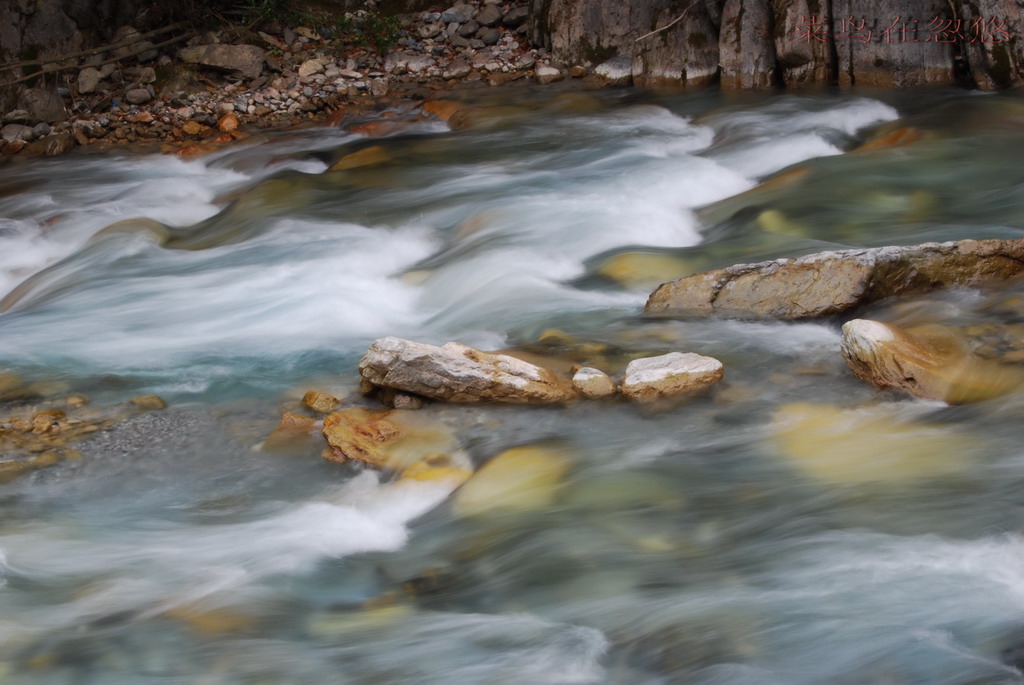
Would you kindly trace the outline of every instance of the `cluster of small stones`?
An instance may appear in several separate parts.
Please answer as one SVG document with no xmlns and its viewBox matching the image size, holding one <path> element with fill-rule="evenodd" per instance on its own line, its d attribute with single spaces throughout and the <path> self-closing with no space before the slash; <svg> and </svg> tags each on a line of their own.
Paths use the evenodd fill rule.
<svg viewBox="0 0 1024 685">
<path fill-rule="evenodd" d="M 82 454 L 72 446 L 100 431 L 107 429 L 136 412 L 164 409 L 167 405 L 163 399 L 155 395 L 145 395 L 132 398 L 127 406 L 99 408 L 91 406 L 88 396 L 76 393 L 43 397 L 63 388 L 57 386 L 49 388 L 35 384 L 26 384 L 11 373 L 0 373 L 0 401 L 8 416 L 0 421 L 0 484 L 6 483 L 37 470 L 54 466 L 63 461 L 78 461 Z"/>
<path fill-rule="evenodd" d="M 82 144 L 163 143 L 164 151 L 205 152 L 197 143 L 221 144 L 244 135 L 217 125 L 225 114 L 235 115 L 243 127 L 288 126 L 330 116 L 335 123 L 389 96 L 398 101 L 414 87 L 446 88 L 461 85 L 497 85 L 528 77 L 547 84 L 569 76 L 582 77 L 588 72 L 578 67 L 565 72 L 551 65 L 549 52 L 527 45 L 527 7 L 490 0 L 457 3 L 444 11 L 402 15 L 398 42 L 385 56 L 364 47 L 339 52 L 330 30 L 305 27 L 285 28 L 277 35 L 259 31 L 262 46 L 234 45 L 224 42 L 225 35 L 212 32 L 194 38 L 174 54 L 138 49 L 149 45 L 144 41 L 117 50 L 134 53 L 115 63 L 119 51 L 94 55 L 82 62 L 76 78 L 68 77 L 66 86 L 51 92 L 39 87 L 28 90 L 27 104 L 0 117 L 0 156 L 53 156 Z M 252 68 L 230 70 L 229 64 L 215 65 L 188 56 L 209 46 L 243 49 L 255 57 Z M 115 41 L 130 40 L 138 31 L 124 26 L 115 33 Z"/>
</svg>

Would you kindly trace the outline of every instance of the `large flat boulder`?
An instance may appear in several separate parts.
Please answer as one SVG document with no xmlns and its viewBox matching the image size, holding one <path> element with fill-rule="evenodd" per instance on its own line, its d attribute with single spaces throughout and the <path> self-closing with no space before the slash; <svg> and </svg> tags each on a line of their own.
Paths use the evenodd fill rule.
<svg viewBox="0 0 1024 685">
<path fill-rule="evenodd" d="M 714 313 L 743 317 L 797 319 L 837 315 L 885 297 L 923 292 L 945 286 L 976 286 L 1003 281 L 1024 273 L 1024 240 L 967 240 L 955 242 L 922 244 L 917 246 L 831 251 L 802 257 L 738 265 L 689 276 L 662 285 L 649 297 L 645 310 L 649 314 L 684 315 L 704 315 Z"/>
<path fill-rule="evenodd" d="M 552 371 L 506 355 L 488 353 L 454 342 L 439 347 L 393 337 L 387 337 L 374 341 L 357 367 L 364 381 L 375 388 L 391 389 L 446 402 L 467 403 L 488 401 L 521 404 L 557 404 L 575 399 L 576 395 L 568 381 Z"/>
<path fill-rule="evenodd" d="M 238 73 L 245 78 L 252 79 L 258 77 L 262 70 L 265 57 L 264 50 L 254 45 L 210 44 L 182 48 L 178 53 L 178 58 L 185 62 Z"/>
</svg>

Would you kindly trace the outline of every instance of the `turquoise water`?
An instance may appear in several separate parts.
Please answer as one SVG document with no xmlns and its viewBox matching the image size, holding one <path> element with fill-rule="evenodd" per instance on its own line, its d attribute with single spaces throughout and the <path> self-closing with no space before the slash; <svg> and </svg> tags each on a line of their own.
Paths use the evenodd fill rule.
<svg viewBox="0 0 1024 685">
<path fill-rule="evenodd" d="M 737 262 L 847 247 L 1024 235 L 1024 100 L 954 91 L 890 94 L 660 97 L 626 91 L 579 94 L 523 90 L 477 98 L 485 116 L 468 131 L 424 121 L 377 141 L 326 128 L 264 134 L 194 162 L 163 156 L 85 154 L 3 167 L 0 185 L 0 370 L 90 396 L 94 407 L 114 407 L 143 392 L 167 398 L 170 409 L 129 419 L 78 445 L 82 456 L 0 486 L 0 683 L 944 683 L 1015 683 L 1024 680 L 1014 665 L 1024 634 L 1024 459 L 1018 395 L 961 408 L 877 393 L 851 376 L 839 355 L 840 321 L 797 323 L 645 320 L 640 313 L 653 282 Z M 450 426 L 478 467 L 510 447 L 539 444 L 568 465 L 541 505 L 467 516 L 444 483 L 404 481 L 322 461 L 315 441 L 272 452 L 262 442 L 305 389 L 318 387 L 358 402 L 356 363 L 371 341 L 387 334 L 433 343 L 456 340 L 485 349 L 517 348 L 570 363 L 594 363 L 616 374 L 633 357 L 679 350 L 716 356 L 726 364 L 726 381 L 672 412 L 652 412 L 624 403 L 583 403 L 559 409 L 431 405 L 422 415 Z M 1013 339 L 1024 316 L 1018 287 L 988 291 L 955 290 L 877 306 L 863 314 L 905 325 L 992 326 Z M 329 172 L 336 160 L 374 144 L 382 149 L 377 165 Z M 913 131 L 898 145 L 854 152 L 864 142 L 904 127 Z"/>
</svg>

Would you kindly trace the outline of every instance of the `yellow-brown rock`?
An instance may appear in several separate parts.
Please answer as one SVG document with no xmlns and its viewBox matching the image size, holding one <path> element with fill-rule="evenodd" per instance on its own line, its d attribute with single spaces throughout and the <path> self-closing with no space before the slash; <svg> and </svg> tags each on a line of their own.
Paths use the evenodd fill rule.
<svg viewBox="0 0 1024 685">
<path fill-rule="evenodd" d="M 319 422 L 311 417 L 285 412 L 278 425 L 263 443 L 263 449 L 271 451 L 282 451 L 293 447 L 297 444 L 306 441 L 311 441 Z"/>
<path fill-rule="evenodd" d="M 217 122 L 217 129 L 225 133 L 229 133 L 237 129 L 239 125 L 239 120 L 236 114 L 229 112 L 223 115 Z"/>
<path fill-rule="evenodd" d="M 445 100 L 431 100 L 423 103 L 422 107 L 424 111 L 435 116 L 443 122 L 448 122 L 453 114 L 466 105 L 460 102 Z"/>
<path fill-rule="evenodd" d="M 210 128 L 195 121 L 189 121 L 182 125 L 182 131 L 188 135 L 197 135 L 209 130 Z"/>
<path fill-rule="evenodd" d="M 844 324 L 841 351 L 854 375 L 881 389 L 889 388 L 905 391 L 922 398 L 939 400 L 954 404 L 968 403 L 988 399 L 1014 391 L 1024 386 L 1024 371 L 977 357 L 968 350 L 965 343 L 952 333 L 938 327 L 905 330 L 885 323 L 863 319 L 856 319 Z"/>
<path fill-rule="evenodd" d="M 798 403 L 781 407 L 774 416 L 770 443 L 776 453 L 804 475 L 822 482 L 835 485 L 855 485 L 883 482 L 896 484 L 955 474 L 967 467 L 971 453 L 979 447 L 977 438 L 958 433 L 946 426 L 924 424 L 911 419 L 902 419 L 887 406 L 849 409 L 806 403 Z"/>
<path fill-rule="evenodd" d="M 893 247 L 825 252 L 796 259 L 783 259 L 752 264 L 743 264 L 693 275 L 660 286 L 649 298 L 645 310 L 649 314 L 687 315 L 721 313 L 726 315 L 796 319 L 840 314 L 859 306 L 891 296 L 923 292 L 942 286 L 976 286 L 1001 282 L 1024 273 L 1024 240 L 965 240 L 960 242 L 930 243 L 907 247 Z"/>
<path fill-rule="evenodd" d="M 372 467 L 400 471 L 423 460 L 428 468 L 432 464 L 447 464 L 459 448 L 459 444 L 452 431 L 442 423 L 425 416 L 420 412 L 405 410 L 374 410 L 362 408 L 355 408 L 335 412 L 325 418 L 322 433 L 331 450 L 324 456 L 330 461 L 343 462 L 355 460 Z"/>
<path fill-rule="evenodd" d="M 302 399 L 303 405 L 314 412 L 325 414 L 332 412 L 341 404 L 341 400 L 327 393 L 314 390 L 307 391 Z"/>
<path fill-rule="evenodd" d="M 489 461 L 455 493 L 453 500 L 454 511 L 460 516 L 474 516 L 486 513 L 533 510 L 549 506 L 555 499 L 562 484 L 562 479 L 571 466 L 570 455 L 563 449 L 541 445 L 514 447 L 501 453 Z"/>
<path fill-rule="evenodd" d="M 32 430 L 33 434 L 54 433 L 60 432 L 67 417 L 65 412 L 56 410 L 35 413 L 32 418 Z"/>
<path fill-rule="evenodd" d="M 7 483 L 32 471 L 33 469 L 32 465 L 24 461 L 0 461 L 0 484 Z"/>
<path fill-rule="evenodd" d="M 153 410 L 160 410 L 164 409 L 168 406 L 165 400 L 156 395 L 153 394 L 134 397 L 129 402 L 134 406 L 140 409 L 148 411 Z"/>
<path fill-rule="evenodd" d="M 382 146 L 374 145 L 343 156 L 334 164 L 330 167 L 329 171 L 337 171 L 353 169 L 362 167 L 377 166 L 391 161 L 392 157 Z"/>
</svg>

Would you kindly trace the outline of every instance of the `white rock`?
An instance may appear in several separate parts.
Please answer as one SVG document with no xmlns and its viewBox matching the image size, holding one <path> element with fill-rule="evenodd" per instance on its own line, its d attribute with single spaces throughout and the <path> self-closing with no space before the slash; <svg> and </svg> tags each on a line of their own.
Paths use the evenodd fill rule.
<svg viewBox="0 0 1024 685">
<path fill-rule="evenodd" d="M 609 376 L 598 369 L 590 367 L 584 367 L 579 369 L 573 377 L 572 382 L 573 388 L 580 394 L 589 399 L 598 399 L 613 396 L 617 391 L 615 384 Z"/>
<path fill-rule="evenodd" d="M 394 389 L 439 400 L 459 403 L 489 401 L 525 404 L 546 404 L 566 402 L 575 398 L 575 394 L 568 383 L 553 372 L 507 355 L 491 354 L 454 342 L 439 347 L 391 337 L 374 341 L 359 364 L 359 373 L 371 386 Z"/>
<path fill-rule="evenodd" d="M 692 353 L 673 352 L 665 355 L 634 360 L 627 367 L 622 389 L 623 394 L 638 402 L 649 402 L 668 397 L 689 394 L 707 387 L 722 379 L 724 372 L 722 363 L 716 359 Z"/>
<path fill-rule="evenodd" d="M 625 56 L 614 57 L 599 65 L 594 70 L 594 74 L 606 81 L 610 85 L 629 85 L 632 80 L 632 58 Z"/>
<path fill-rule="evenodd" d="M 535 69 L 535 73 L 538 83 L 545 85 L 562 80 L 564 77 L 560 70 L 547 64 L 538 64 Z"/>
</svg>

